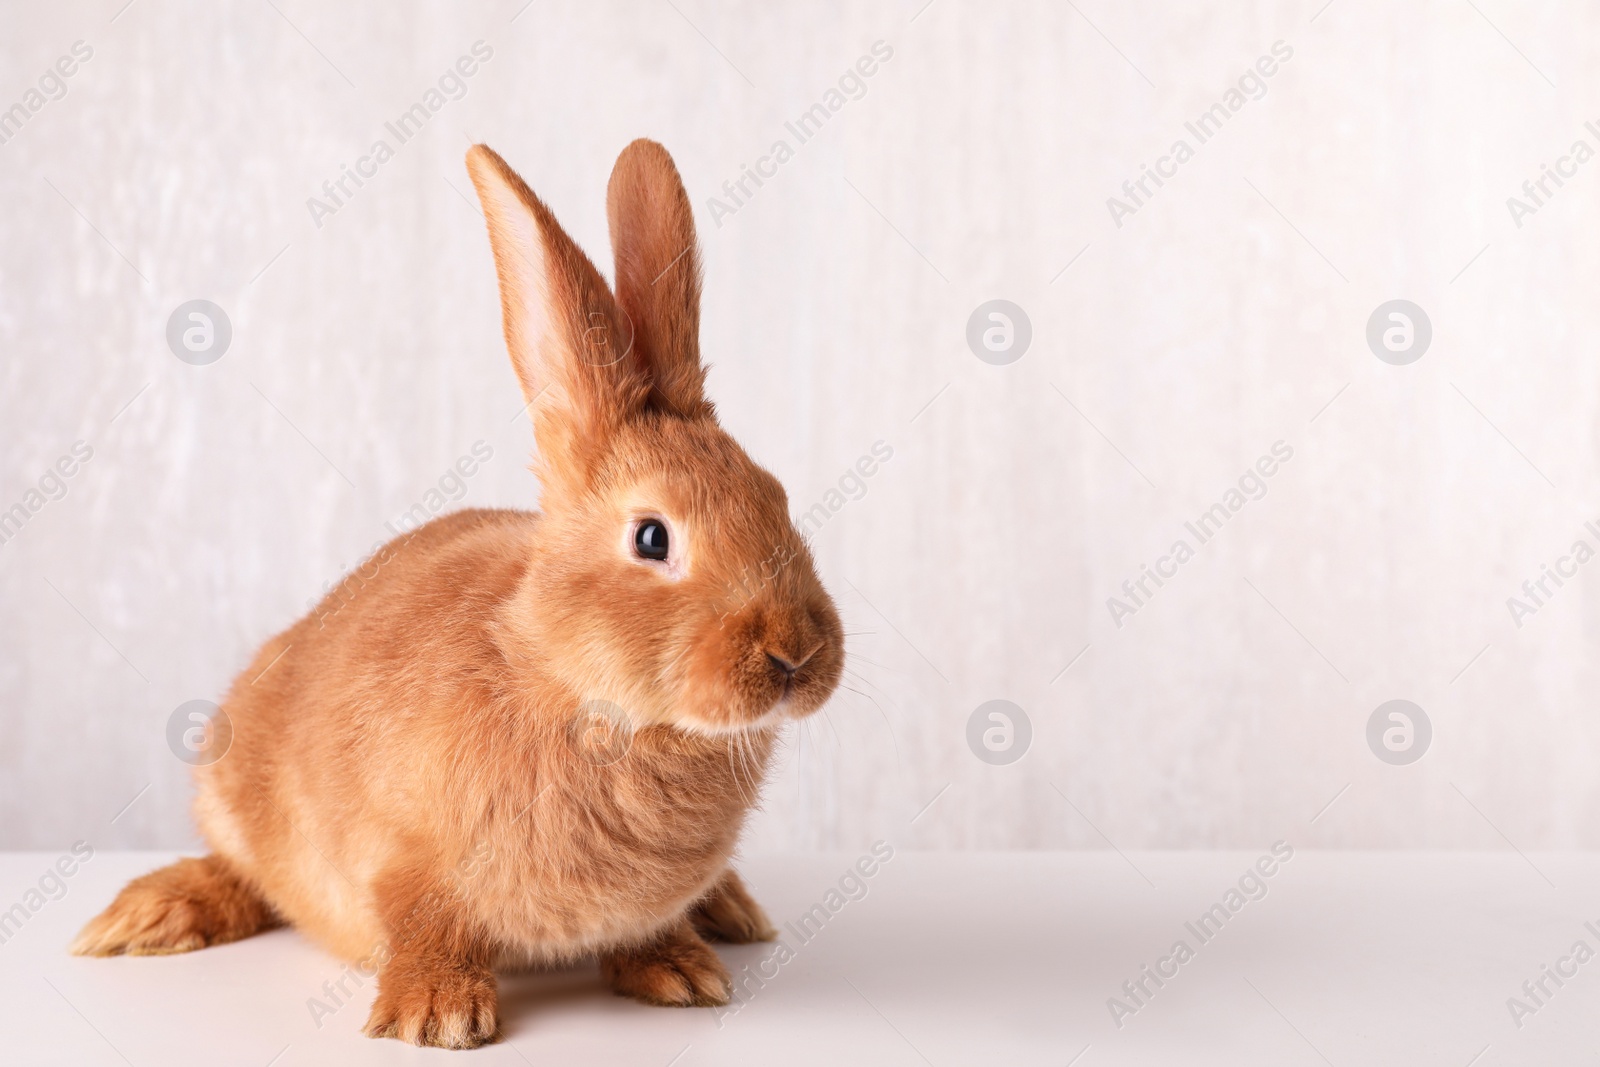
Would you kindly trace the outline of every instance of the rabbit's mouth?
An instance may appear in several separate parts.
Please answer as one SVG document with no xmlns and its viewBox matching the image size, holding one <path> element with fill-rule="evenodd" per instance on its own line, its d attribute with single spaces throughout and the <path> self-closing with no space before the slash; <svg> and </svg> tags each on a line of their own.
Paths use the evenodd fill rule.
<svg viewBox="0 0 1600 1067">
<path fill-rule="evenodd" d="M 832 603 L 823 593 L 806 599 L 787 595 L 781 584 L 740 605 L 738 610 L 709 617 L 697 630 L 687 632 L 688 646 L 667 661 L 672 667 L 667 677 L 677 720 L 694 730 L 720 734 L 771 727 L 815 713 L 826 703 L 841 679 L 844 655 L 842 627 Z"/>
<path fill-rule="evenodd" d="M 830 643 L 821 642 L 801 655 L 785 656 L 757 647 L 751 648 L 737 668 L 709 671 L 685 692 L 684 712 L 678 720 L 696 732 L 719 735 L 774 728 L 792 719 L 801 719 L 819 709 L 833 692 L 840 673 L 839 657 Z"/>
</svg>

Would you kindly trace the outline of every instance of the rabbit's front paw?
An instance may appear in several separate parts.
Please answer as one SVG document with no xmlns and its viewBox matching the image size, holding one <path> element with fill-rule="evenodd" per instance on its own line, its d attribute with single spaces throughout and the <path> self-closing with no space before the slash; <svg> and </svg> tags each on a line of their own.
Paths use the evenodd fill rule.
<svg viewBox="0 0 1600 1067">
<path fill-rule="evenodd" d="M 730 974 L 714 951 L 696 934 L 686 921 L 681 921 L 655 941 L 639 947 L 613 951 L 601 957 L 601 972 L 607 984 L 617 995 L 626 996 L 659 1006 L 721 1006 L 729 1003 L 732 987 Z"/>
<path fill-rule="evenodd" d="M 498 1040 L 497 993 L 494 976 L 487 968 L 464 962 L 397 958 L 384 969 L 377 998 L 363 1032 L 370 1037 L 392 1037 L 415 1045 L 462 1049 L 474 1048 Z"/>
</svg>

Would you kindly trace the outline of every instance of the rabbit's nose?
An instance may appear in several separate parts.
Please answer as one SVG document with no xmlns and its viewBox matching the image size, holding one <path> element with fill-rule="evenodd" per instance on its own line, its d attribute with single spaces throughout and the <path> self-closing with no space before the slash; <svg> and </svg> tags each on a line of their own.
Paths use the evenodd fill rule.
<svg viewBox="0 0 1600 1067">
<path fill-rule="evenodd" d="M 766 653 L 769 662 L 790 679 L 811 659 L 823 645 L 819 644 L 797 657 L 777 654 L 769 650 Z"/>
</svg>

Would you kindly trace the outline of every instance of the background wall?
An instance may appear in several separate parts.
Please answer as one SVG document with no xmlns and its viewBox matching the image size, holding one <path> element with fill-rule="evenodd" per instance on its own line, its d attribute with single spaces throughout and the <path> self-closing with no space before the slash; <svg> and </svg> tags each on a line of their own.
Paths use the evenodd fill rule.
<svg viewBox="0 0 1600 1067">
<path fill-rule="evenodd" d="M 818 5 L 708 2 L 355 5 L 111 1 L 10 7 L 0 17 L 0 108 L 20 102 L 79 40 L 93 52 L 0 148 L 0 510 L 22 503 L 28 519 L 0 552 L 0 848 L 190 844 L 188 769 L 168 751 L 165 724 L 183 701 L 218 697 L 260 641 L 295 618 L 481 440 L 494 451 L 451 506 L 534 505 L 531 437 L 503 348 L 488 243 L 461 161 L 472 140 L 498 148 L 608 270 L 603 186 L 619 149 L 644 134 L 673 150 L 698 209 L 707 278 L 703 341 L 724 422 L 808 509 L 881 440 L 894 454 L 816 533 L 816 550 L 853 633 L 849 691 L 792 736 L 748 843 L 754 849 L 856 848 L 880 835 L 920 848 L 1256 847 L 1275 838 L 1330 847 L 1547 848 L 1600 845 L 1596 641 L 1600 634 L 1600 563 L 1583 567 L 1519 621 L 1506 603 L 1600 520 L 1598 161 L 1586 162 L 1518 223 L 1505 202 L 1582 140 L 1600 149 L 1600 11 L 1590 5 L 1445 2 L 992 4 L 946 0 Z M 1293 457 L 1131 616 L 1106 603 L 1168 548 L 1280 440 Z M 223 308 L 233 333 L 223 358 L 203 367 L 179 361 L 165 338 L 175 308 L 202 297 Z M 1431 346 L 1409 366 L 1380 362 L 1365 337 L 1374 308 L 1403 297 L 1432 320 Z M 1394 767 L 1368 747 L 1368 718 L 1388 699 L 1415 701 L 1433 726 L 1424 758 Z M 996 297 L 1023 308 L 1033 338 L 1019 360 L 991 366 L 968 347 L 968 316 Z M 1022 759 L 996 767 L 968 747 L 968 719 L 992 698 L 1023 708 L 1033 737 Z M 493 54 L 406 144 L 385 130 L 481 40 Z M 803 145 L 787 128 L 881 40 L 893 54 Z M 1214 135 L 1203 144 L 1186 129 L 1280 41 L 1292 52 Z M 396 153 L 330 214 L 307 206 L 382 137 Z M 794 153 L 741 204 L 721 190 L 783 139 Z M 1136 200 L 1122 189 L 1183 138 L 1195 154 Z M 79 441 L 93 451 L 54 500 L 28 492 Z"/>
</svg>

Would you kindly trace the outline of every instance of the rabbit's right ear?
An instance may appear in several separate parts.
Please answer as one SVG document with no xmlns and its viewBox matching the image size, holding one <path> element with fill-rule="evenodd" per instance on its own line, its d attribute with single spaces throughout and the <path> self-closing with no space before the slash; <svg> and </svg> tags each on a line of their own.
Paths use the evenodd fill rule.
<svg viewBox="0 0 1600 1067">
<path fill-rule="evenodd" d="M 635 327 L 635 363 L 646 370 L 652 383 L 651 404 L 684 418 L 713 418 L 715 410 L 705 394 L 699 339 L 701 269 L 691 203 L 672 158 L 662 144 L 640 138 L 627 146 L 618 158 L 608 185 L 607 210 L 616 267 L 616 298 Z"/>
<path fill-rule="evenodd" d="M 634 341 L 632 324 L 617 305 L 603 277 L 524 182 L 494 151 L 479 143 L 469 150 L 466 163 L 484 210 L 499 279 L 505 335 L 510 356 L 534 422 L 542 480 L 580 489 L 618 428 L 644 408 L 651 385 L 630 356 Z"/>
</svg>

